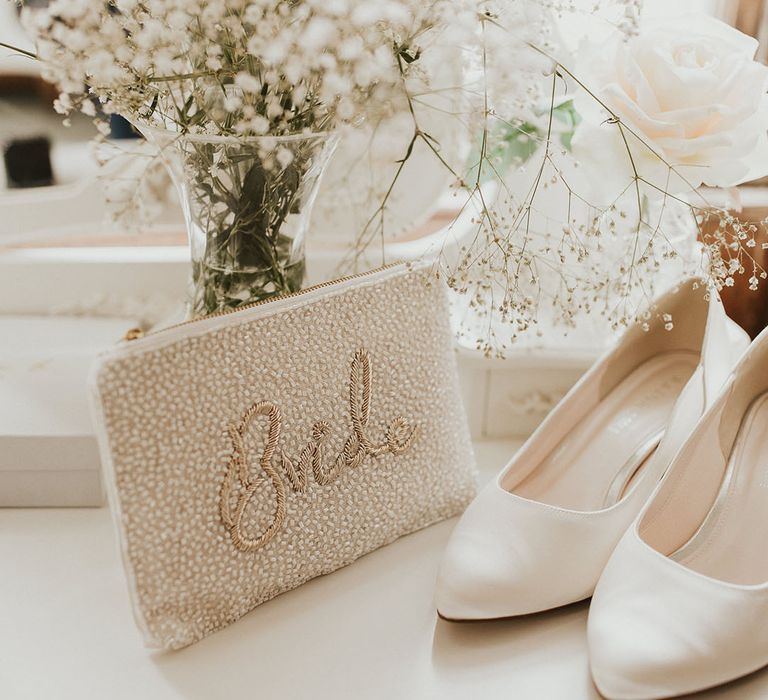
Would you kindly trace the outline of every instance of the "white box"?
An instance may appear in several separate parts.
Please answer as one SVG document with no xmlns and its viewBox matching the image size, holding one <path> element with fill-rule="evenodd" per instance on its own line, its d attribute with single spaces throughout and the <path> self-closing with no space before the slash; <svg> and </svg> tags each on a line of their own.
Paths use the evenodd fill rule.
<svg viewBox="0 0 768 700">
<path fill-rule="evenodd" d="M 115 342 L 136 322 L 132 319 L 4 316 L 0 318 L 0 506 L 97 506 L 103 503 L 99 456 L 90 416 L 87 393 L 87 378 L 94 358 L 99 351 Z"/>
<path fill-rule="evenodd" d="M 598 354 L 597 350 L 509 350 L 506 359 L 486 358 L 481 352 L 464 348 L 458 348 L 459 376 L 473 439 L 524 439 L 532 432 L 596 359 Z"/>
</svg>

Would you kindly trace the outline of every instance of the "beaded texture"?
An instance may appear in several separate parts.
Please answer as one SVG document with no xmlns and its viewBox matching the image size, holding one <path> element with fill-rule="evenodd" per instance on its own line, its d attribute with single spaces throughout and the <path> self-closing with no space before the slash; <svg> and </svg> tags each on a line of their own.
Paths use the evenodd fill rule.
<svg viewBox="0 0 768 700">
<path fill-rule="evenodd" d="M 340 282 L 322 290 L 220 317 L 212 326 L 208 319 L 123 345 L 103 357 L 94 373 L 95 414 L 111 504 L 115 514 L 135 615 L 148 647 L 182 648 L 231 623 L 261 603 L 316 576 L 332 572 L 394 539 L 461 512 L 476 494 L 474 459 L 458 383 L 445 288 L 431 277 L 429 269 L 403 266 Z"/>
</svg>

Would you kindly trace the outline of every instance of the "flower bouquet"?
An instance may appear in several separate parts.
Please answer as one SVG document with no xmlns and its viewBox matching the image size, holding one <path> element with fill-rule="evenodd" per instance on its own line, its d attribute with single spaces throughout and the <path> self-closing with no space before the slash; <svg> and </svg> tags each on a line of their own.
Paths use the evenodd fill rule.
<svg viewBox="0 0 768 700">
<path fill-rule="evenodd" d="M 46 76 L 63 90 L 55 107 L 64 114 L 78 109 L 92 116 L 122 113 L 158 148 L 178 188 L 189 231 L 193 265 L 190 315 L 208 314 L 297 290 L 304 277 L 303 240 L 318 182 L 335 144 L 337 129 L 387 110 L 420 58 L 419 40 L 439 22 L 444 3 L 422 4 L 405 0 L 320 2 L 219 0 L 212 2 L 193 0 L 93 2 L 56 0 L 46 8 L 26 10 L 24 20 L 37 38 L 37 52 Z"/>
<path fill-rule="evenodd" d="M 768 68 L 754 59 L 759 43 L 717 19 L 700 13 L 639 21 L 625 31 L 607 28 L 594 40 L 581 42 L 573 55 L 562 46 L 547 54 L 555 62 L 547 78 L 550 94 L 525 124 L 495 124 L 500 137 L 482 178 L 494 179 L 493 169 L 506 165 L 502 197 L 475 217 L 476 234 L 450 271 L 449 281 L 464 294 L 464 342 L 491 353 L 518 344 L 562 344 L 592 349 L 604 344 L 614 333 L 637 319 L 638 310 L 687 273 L 704 275 L 718 288 L 734 285 L 734 277 L 743 274 L 753 290 L 767 275 L 755 254 L 757 225 L 741 222 L 733 212 L 714 204 L 710 188 L 728 188 L 768 174 Z M 565 330 L 572 339 L 557 339 Z"/>
<path fill-rule="evenodd" d="M 487 352 L 500 351 L 539 326 L 542 309 L 567 328 L 579 327 L 582 313 L 598 311 L 615 329 L 636 319 L 638 306 L 655 294 L 660 272 L 703 267 L 717 286 L 732 284 L 734 274 L 749 273 L 752 286 L 766 275 L 750 253 L 755 232 L 723 210 L 714 232 L 704 233 L 702 223 L 713 211 L 698 185 L 730 186 L 768 172 L 765 158 L 768 69 L 753 60 L 757 43 L 716 20 L 698 15 L 659 23 L 641 22 L 638 0 L 606 0 L 588 17 L 600 40 L 572 52 L 563 40 L 570 17 L 582 12 L 580 2 L 463 0 L 119 0 L 97 4 L 85 0 L 54 0 L 46 9 L 24 11 L 46 76 L 63 90 L 56 108 L 96 116 L 123 113 L 157 146 L 179 190 L 189 232 L 193 264 L 190 315 L 204 315 L 298 290 L 304 276 L 303 243 L 319 181 L 340 131 L 398 124 L 399 138 L 392 160 L 392 182 L 377 186 L 381 201 L 354 237 L 349 263 L 360 263 L 363 251 L 384 251 L 394 192 L 416 149 L 429 153 L 450 175 L 459 213 L 473 211 L 466 231 L 447 230 L 437 269 L 472 311 L 471 342 Z M 424 109 L 451 121 L 471 147 L 458 159 L 425 126 Z M 435 79 L 449 53 L 462 68 L 446 85 Z M 448 255 L 448 238 L 458 239 Z M 332 196 L 346 198 L 341 187 Z"/>
</svg>

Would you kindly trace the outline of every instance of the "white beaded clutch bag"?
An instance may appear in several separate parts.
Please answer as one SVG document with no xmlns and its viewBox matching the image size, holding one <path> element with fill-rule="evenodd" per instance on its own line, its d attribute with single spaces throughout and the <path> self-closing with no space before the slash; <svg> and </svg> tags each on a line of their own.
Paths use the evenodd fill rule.
<svg viewBox="0 0 768 700">
<path fill-rule="evenodd" d="M 94 375 L 94 409 L 109 495 L 116 521 L 135 615 L 148 647 L 181 648 L 234 621 L 259 604 L 318 575 L 326 574 L 399 537 L 461 512 L 476 492 L 473 456 L 458 384 L 445 289 L 432 279 L 428 268 L 397 265 L 228 313 L 197 320 L 123 342 L 100 360 Z"/>
</svg>

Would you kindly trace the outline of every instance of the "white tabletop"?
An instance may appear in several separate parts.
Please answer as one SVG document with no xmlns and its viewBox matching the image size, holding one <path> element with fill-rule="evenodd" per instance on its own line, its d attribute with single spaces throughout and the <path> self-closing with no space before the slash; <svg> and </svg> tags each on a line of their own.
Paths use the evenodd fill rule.
<svg viewBox="0 0 768 700">
<path fill-rule="evenodd" d="M 104 509 L 0 509 L 0 697 L 10 700 L 136 700 L 257 698 L 261 700 L 326 699 L 462 699 L 579 700 L 599 697 L 589 680 L 585 642 L 587 603 L 521 619 L 478 623 L 450 623 L 437 619 L 431 602 L 439 557 L 454 522 L 446 522 L 404 538 L 331 575 L 319 578 L 260 606 L 233 625 L 179 652 L 159 653 L 145 650 L 133 622 L 109 513 Z M 699 697 L 724 700 L 768 697 L 768 670 Z M 476 445 L 483 478 L 489 478 L 507 460 L 516 445 L 496 442 Z"/>
</svg>

